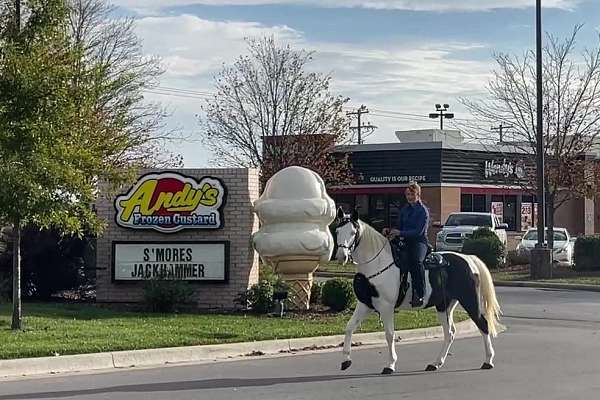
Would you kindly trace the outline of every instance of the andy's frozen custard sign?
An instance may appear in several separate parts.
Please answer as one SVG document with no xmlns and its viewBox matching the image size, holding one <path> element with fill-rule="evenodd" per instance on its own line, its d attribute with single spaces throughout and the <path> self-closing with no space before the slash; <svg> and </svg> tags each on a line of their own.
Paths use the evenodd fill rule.
<svg viewBox="0 0 600 400">
<path fill-rule="evenodd" d="M 226 189 L 219 179 L 212 177 L 204 177 L 199 180 L 174 172 L 165 172 L 142 176 L 135 185 L 125 194 L 118 196 L 115 201 L 116 215 L 116 223 L 121 227 L 136 229 L 152 229 L 165 233 L 171 233 L 186 229 L 218 229 L 222 227 L 222 209 L 226 200 Z"/>
</svg>

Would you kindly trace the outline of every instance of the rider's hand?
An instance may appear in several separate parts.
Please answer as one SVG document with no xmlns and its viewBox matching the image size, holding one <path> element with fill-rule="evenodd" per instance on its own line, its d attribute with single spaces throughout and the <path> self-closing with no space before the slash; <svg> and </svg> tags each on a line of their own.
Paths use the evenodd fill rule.
<svg viewBox="0 0 600 400">
<path fill-rule="evenodd" d="M 389 230 L 388 235 L 389 237 L 393 238 L 400 235 L 400 231 L 394 228 L 393 228 Z"/>
<path fill-rule="evenodd" d="M 383 235 L 387 237 L 388 236 L 390 232 L 390 228 L 385 227 L 384 229 L 383 227 L 382 234 Z"/>
</svg>

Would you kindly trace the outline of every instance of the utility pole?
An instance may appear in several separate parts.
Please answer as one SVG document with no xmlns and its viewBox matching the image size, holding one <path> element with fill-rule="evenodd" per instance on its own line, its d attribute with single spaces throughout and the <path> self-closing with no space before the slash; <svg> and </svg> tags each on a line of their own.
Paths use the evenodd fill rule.
<svg viewBox="0 0 600 400">
<path fill-rule="evenodd" d="M 446 118 L 450 119 L 454 118 L 454 113 L 451 113 L 447 112 L 448 108 L 451 107 L 447 104 L 444 104 L 443 107 L 439 104 L 435 104 L 436 112 L 432 113 L 429 114 L 429 118 L 430 118 L 434 119 L 439 117 L 440 119 L 440 130 L 443 130 L 443 122 L 444 118 Z"/>
<path fill-rule="evenodd" d="M 365 105 L 361 105 L 356 111 L 346 113 L 347 116 L 357 115 L 358 123 L 356 127 L 351 127 L 351 129 L 357 128 L 358 140 L 358 144 L 362 144 L 362 142 L 361 129 L 368 126 L 365 126 L 361 125 L 361 115 L 363 114 L 367 114 L 370 112 L 369 111 Z M 367 127 L 371 129 L 371 126 Z"/>
<path fill-rule="evenodd" d="M 494 131 L 499 131 L 499 142 L 501 145 L 504 141 L 503 130 L 505 129 L 509 129 L 513 127 L 512 125 L 505 125 L 502 123 L 500 123 L 498 127 L 492 127 L 491 130 Z"/>
</svg>

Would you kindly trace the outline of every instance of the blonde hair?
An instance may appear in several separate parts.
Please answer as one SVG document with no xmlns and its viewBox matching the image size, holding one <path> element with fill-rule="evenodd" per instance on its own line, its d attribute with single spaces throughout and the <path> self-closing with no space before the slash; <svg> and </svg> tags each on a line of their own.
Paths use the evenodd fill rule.
<svg viewBox="0 0 600 400">
<path fill-rule="evenodd" d="M 409 190 L 413 192 L 418 196 L 421 197 L 421 187 L 416 182 L 412 181 L 408 183 L 407 190 Z"/>
</svg>

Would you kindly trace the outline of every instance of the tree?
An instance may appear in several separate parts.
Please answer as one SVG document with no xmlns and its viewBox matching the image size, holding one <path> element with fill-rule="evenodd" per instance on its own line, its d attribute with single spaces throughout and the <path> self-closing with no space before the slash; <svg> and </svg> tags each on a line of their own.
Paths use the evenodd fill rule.
<svg viewBox="0 0 600 400">
<path fill-rule="evenodd" d="M 134 38 L 132 31 L 122 30 L 108 38 L 100 32 L 111 31 L 110 24 L 96 29 L 94 23 L 73 25 L 74 5 L 99 4 L 93 1 L 28 0 L 20 2 L 3 2 L 0 30 L 0 221 L 13 225 L 13 329 L 21 329 L 21 234 L 24 226 L 34 225 L 40 228 L 54 228 L 67 235 L 101 232 L 102 224 L 90 207 L 96 198 L 100 181 L 108 182 L 107 188 L 114 188 L 131 179 L 139 167 L 151 164 L 155 153 L 144 154 L 160 137 L 153 132 L 157 127 L 143 103 L 142 91 L 153 77 L 146 69 L 124 69 L 126 62 L 140 61 L 127 50 Z M 81 14 L 80 21 L 92 21 Z M 14 5 L 22 5 L 23 15 Z"/>
<path fill-rule="evenodd" d="M 554 215 L 557 209 L 567 201 L 579 197 L 593 197 L 600 187 L 598 160 L 589 153 L 599 144 L 600 122 L 600 46 L 584 52 L 579 60 L 575 54 L 576 37 L 582 26 L 577 25 L 571 35 L 563 40 L 549 34 L 543 50 L 543 114 L 545 143 L 544 152 L 547 161 L 545 170 L 548 235 L 549 244 L 553 246 L 553 233 Z M 527 51 L 523 57 L 498 53 L 494 57 L 497 67 L 487 87 L 488 100 L 474 100 L 462 99 L 462 103 L 476 116 L 478 122 L 465 124 L 464 129 L 470 130 L 480 137 L 477 126 L 501 123 L 512 126 L 509 143 L 503 143 L 502 148 L 537 156 L 536 137 L 536 83 L 535 52 Z M 522 184 L 533 193 L 537 191 L 536 172 L 534 168 L 525 168 L 526 176 Z"/>
<path fill-rule="evenodd" d="M 180 166 L 182 162 L 181 156 L 165 151 L 165 143 L 181 138 L 172 131 L 165 131 L 163 121 L 166 114 L 159 104 L 155 104 L 144 101 L 143 90 L 157 86 L 159 77 L 164 73 L 159 57 L 143 55 L 141 42 L 135 33 L 135 19 L 128 17 L 118 18 L 114 17 L 115 9 L 104 0 L 67 0 L 69 35 L 71 45 L 80 48 L 82 57 L 76 65 L 78 74 L 87 75 L 91 69 L 95 71 L 88 79 L 89 90 L 99 91 L 96 107 L 119 134 L 115 138 L 124 143 L 124 152 L 115 153 L 109 160 L 121 166 L 135 164 L 145 167 L 155 168 Z"/>
<path fill-rule="evenodd" d="M 351 178 L 347 155 L 337 156 L 331 152 L 333 144 L 345 142 L 348 137 L 348 121 L 342 109 L 348 99 L 330 94 L 331 76 L 306 71 L 306 66 L 312 59 L 313 52 L 293 50 L 290 46 L 280 47 L 272 37 L 248 40 L 249 56 L 240 56 L 233 65 L 225 67 L 215 78 L 216 93 L 204 106 L 206 116 L 203 122 L 205 129 L 203 140 L 216 154 L 215 162 L 221 165 L 260 168 L 263 182 L 274 173 L 288 165 L 299 165 L 313 169 L 328 182 L 344 182 Z"/>
</svg>

